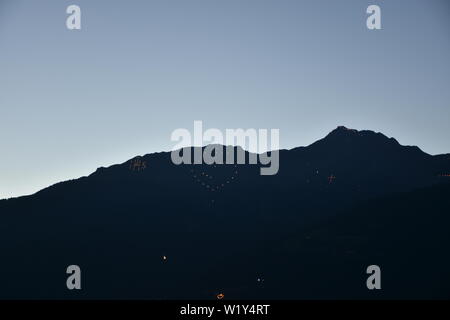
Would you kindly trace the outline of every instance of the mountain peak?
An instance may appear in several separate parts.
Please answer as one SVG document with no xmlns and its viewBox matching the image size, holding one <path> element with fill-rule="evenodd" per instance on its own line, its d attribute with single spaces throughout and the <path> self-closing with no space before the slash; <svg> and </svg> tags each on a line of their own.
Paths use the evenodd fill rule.
<svg viewBox="0 0 450 320">
<path fill-rule="evenodd" d="M 370 130 L 360 130 L 349 128 L 345 126 L 338 126 L 338 127 L 329 133 L 326 138 L 329 137 L 365 137 L 369 136 L 374 137 L 378 137 L 379 139 L 388 140 L 394 140 L 396 139 L 390 138 L 379 132 L 377 132 Z"/>
<path fill-rule="evenodd" d="M 339 126 L 322 139 L 315 142 L 311 146 L 317 147 L 319 146 L 329 150 L 334 149 L 343 151 L 343 148 L 359 149 L 360 150 L 369 148 L 370 149 L 376 149 L 380 150 L 386 148 L 394 148 L 401 147 L 399 143 L 394 138 L 390 138 L 379 132 L 368 130 L 358 130 L 349 128 L 343 125 Z"/>
<path fill-rule="evenodd" d="M 340 125 L 342 126 L 339 126 L 335 129 L 330 132 L 325 138 L 338 138 L 355 136 L 363 132 L 364 131 L 359 131 L 355 129 L 350 128 Z"/>
<path fill-rule="evenodd" d="M 332 131 L 346 131 L 357 132 L 357 130 L 355 129 L 348 128 L 345 126 L 341 126 L 343 125 L 339 126 L 335 129 Z"/>
</svg>

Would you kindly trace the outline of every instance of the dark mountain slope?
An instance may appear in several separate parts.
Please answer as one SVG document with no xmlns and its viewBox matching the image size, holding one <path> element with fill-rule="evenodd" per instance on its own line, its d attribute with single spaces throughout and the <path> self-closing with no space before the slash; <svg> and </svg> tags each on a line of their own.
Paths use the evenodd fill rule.
<svg viewBox="0 0 450 320">
<path fill-rule="evenodd" d="M 341 291 L 333 284 L 325 291 L 319 290 L 325 283 L 318 280 L 328 266 L 335 264 L 337 271 L 347 270 L 339 256 L 329 255 L 340 242 L 334 242 L 337 231 L 350 232 L 344 227 L 359 223 L 350 211 L 359 203 L 363 203 L 361 219 L 365 223 L 374 217 L 365 213 L 380 201 L 366 203 L 372 199 L 400 192 L 407 193 L 418 188 L 430 188 L 434 200 L 445 200 L 447 189 L 438 194 L 432 186 L 447 182 L 447 178 L 438 175 L 450 172 L 449 155 L 430 156 L 413 147 L 404 147 L 380 134 L 368 131 L 359 132 L 340 127 L 323 139 L 307 147 L 280 151 L 280 170 L 276 176 L 260 176 L 258 165 L 173 165 L 169 153 L 158 153 L 132 159 L 122 164 L 100 169 L 88 177 L 57 184 L 28 197 L 0 201 L 0 247 L 3 257 L 0 271 L 4 277 L 0 297 L 53 298 L 57 297 L 116 298 L 173 298 L 212 297 L 217 290 L 225 290 L 233 297 L 290 297 L 353 296 L 363 294 L 360 287 Z M 70 263 L 82 266 L 85 290 L 74 293 L 65 288 L 65 269 Z M 404 209 L 391 213 L 400 216 L 414 209 L 415 224 L 422 215 L 430 219 L 440 214 L 434 205 L 424 210 L 400 197 L 394 203 L 404 204 Z M 323 245 L 306 246 L 296 249 L 297 238 L 324 228 L 330 230 L 318 237 Z M 391 217 L 383 215 L 385 209 L 379 209 L 381 232 L 399 227 L 402 217 L 392 226 L 386 223 Z M 255 284 L 255 278 L 270 275 L 271 281 Z M 399 228 L 399 236 L 409 240 L 411 233 Z M 422 237 L 434 238 L 434 230 L 425 229 Z M 373 252 L 385 251 L 387 240 Z M 372 256 L 358 255 L 359 262 L 368 260 Z M 338 278 L 354 281 L 354 274 L 343 278 L 337 273 Z M 448 226 L 447 221 L 437 219 L 436 224 Z M 399 297 L 401 292 L 391 291 L 388 295 Z M 303 276 L 296 276 L 296 270 L 304 270 Z M 395 261 L 396 254 L 386 256 Z M 435 290 L 426 295 L 443 293 Z M 306 289 L 298 290 L 296 283 Z M 295 277 L 305 282 L 302 286 Z"/>
<path fill-rule="evenodd" d="M 287 268 L 283 272 L 286 276 L 280 286 L 284 291 L 294 292 L 296 287 L 300 298 L 334 298 L 429 299 L 450 299 L 450 258 L 447 253 L 450 243 L 450 235 L 448 231 L 450 226 L 450 184 L 445 184 L 403 193 L 399 193 L 363 202 L 352 208 L 344 210 L 331 219 L 313 226 L 301 227 L 295 231 L 284 235 L 271 253 L 268 249 L 265 254 L 282 256 Z M 369 276 L 365 273 L 367 265 L 380 265 L 382 273 L 382 291 L 370 291 L 366 289 L 365 280 Z"/>
</svg>

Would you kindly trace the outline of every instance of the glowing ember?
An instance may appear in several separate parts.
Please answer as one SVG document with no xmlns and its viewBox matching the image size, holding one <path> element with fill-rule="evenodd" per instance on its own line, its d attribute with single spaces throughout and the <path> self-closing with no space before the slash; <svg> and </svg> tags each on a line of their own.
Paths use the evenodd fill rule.
<svg viewBox="0 0 450 320">
<path fill-rule="evenodd" d="M 129 169 L 133 171 L 141 171 L 145 170 L 147 166 L 145 161 L 144 161 L 139 158 L 131 160 L 129 165 Z"/>
<path fill-rule="evenodd" d="M 332 175 L 328 177 L 329 183 L 329 184 L 333 183 L 333 182 L 336 178 L 333 174 Z"/>
</svg>

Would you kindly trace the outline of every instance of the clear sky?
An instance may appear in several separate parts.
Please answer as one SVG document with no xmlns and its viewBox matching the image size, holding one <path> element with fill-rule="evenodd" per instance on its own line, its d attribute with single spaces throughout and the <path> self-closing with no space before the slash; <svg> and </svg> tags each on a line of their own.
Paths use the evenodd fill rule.
<svg viewBox="0 0 450 320">
<path fill-rule="evenodd" d="M 312 143 L 339 125 L 382 132 L 403 144 L 416 145 L 431 154 L 450 152 L 450 1 L 446 0 L 187 0 L 69 0 L 0 0 L 0 198 L 29 194 L 57 182 L 90 174 L 98 167 L 120 163 L 137 155 L 172 149 L 170 134 L 176 128 L 192 129 L 194 120 L 203 120 L 205 128 L 279 128 L 281 148 L 290 148 Z M 66 27 L 66 7 L 72 4 L 80 5 L 82 12 L 82 31 L 69 31 Z M 366 27 L 366 8 L 371 4 L 380 5 L 382 12 L 382 30 L 369 31 Z"/>
</svg>

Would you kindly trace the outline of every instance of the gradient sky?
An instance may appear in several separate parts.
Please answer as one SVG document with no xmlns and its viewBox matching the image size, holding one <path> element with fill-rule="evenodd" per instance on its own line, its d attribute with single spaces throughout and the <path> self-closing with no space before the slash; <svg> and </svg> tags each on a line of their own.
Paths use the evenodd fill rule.
<svg viewBox="0 0 450 320">
<path fill-rule="evenodd" d="M 450 1 L 446 0 L 328 0 L 142 0 L 115 1 L 107 0 L 0 0 L 0 198 L 29 194 L 57 182 L 90 174 L 98 167 L 120 163 L 137 155 L 171 149 L 170 133 L 177 128 L 192 129 L 194 120 L 203 120 L 205 128 L 279 128 L 282 149 L 311 144 L 339 125 L 360 129 L 371 129 L 395 137 L 401 144 L 416 145 L 431 154 L 450 152 Z M 82 31 L 66 30 L 66 7 L 75 3 L 82 8 Z M 371 31 L 366 28 L 366 8 L 371 4 L 381 5 L 383 30 Z"/>
</svg>

